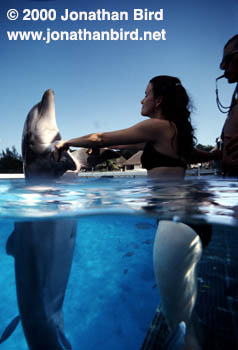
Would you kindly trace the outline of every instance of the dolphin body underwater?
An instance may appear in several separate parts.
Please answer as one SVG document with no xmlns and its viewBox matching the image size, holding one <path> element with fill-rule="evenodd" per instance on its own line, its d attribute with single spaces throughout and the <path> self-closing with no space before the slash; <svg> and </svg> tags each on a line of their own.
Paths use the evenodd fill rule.
<svg viewBox="0 0 238 350">
<path fill-rule="evenodd" d="M 15 227 L 7 242 L 7 253 L 14 256 L 15 262 L 15 273 L 17 298 L 20 316 L 17 316 L 5 330 L 0 338 L 0 344 L 9 337 L 21 319 L 26 340 L 30 350 L 56 350 L 71 349 L 71 346 L 64 333 L 64 325 L 62 308 L 67 284 L 71 269 L 77 228 L 77 219 L 52 219 L 15 222 Z M 31 109 L 25 121 L 22 139 L 22 149 L 23 163 L 26 182 L 31 184 L 44 185 L 48 180 L 55 181 L 59 178 L 68 170 L 76 171 L 86 164 L 79 163 L 83 158 L 86 163 L 85 150 L 81 158 L 79 154 L 76 159 L 69 151 L 63 151 L 58 162 L 54 156 L 54 143 L 61 138 L 56 122 L 54 94 L 52 90 L 46 90 L 41 101 Z M 94 161 L 100 162 L 100 157 Z"/>
</svg>

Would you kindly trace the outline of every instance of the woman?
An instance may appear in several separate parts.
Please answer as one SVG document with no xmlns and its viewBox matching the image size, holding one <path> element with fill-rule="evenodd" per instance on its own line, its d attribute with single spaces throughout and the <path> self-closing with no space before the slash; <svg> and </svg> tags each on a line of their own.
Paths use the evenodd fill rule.
<svg viewBox="0 0 238 350">
<path fill-rule="evenodd" d="M 193 130 L 190 120 L 189 99 L 187 94 L 179 79 L 171 76 L 158 76 L 151 79 L 146 89 L 145 96 L 141 102 L 142 104 L 141 115 L 150 118 L 129 128 L 110 132 L 96 133 L 60 142 L 56 144 L 55 156 L 58 158 L 61 151 L 73 147 L 84 147 L 88 148 L 109 146 L 111 148 L 126 148 L 131 149 L 144 150 L 141 158 L 142 166 L 148 170 L 148 177 L 184 177 L 186 166 L 186 158 L 191 154 L 194 144 L 194 139 Z"/>
<path fill-rule="evenodd" d="M 142 104 L 141 115 L 150 118 L 129 128 L 111 132 L 95 133 L 57 143 L 55 154 L 57 159 L 61 150 L 66 150 L 70 147 L 84 147 L 88 148 L 101 147 L 143 149 L 141 158 L 142 166 L 148 170 L 148 176 L 155 178 L 184 178 L 186 166 L 186 159 L 190 158 L 194 145 L 194 132 L 190 121 L 189 98 L 179 79 L 171 76 L 158 76 L 151 79 L 146 89 L 145 96 L 141 102 Z M 166 221 L 160 221 L 154 247 L 154 265 L 155 273 L 160 292 L 162 307 L 169 327 L 168 338 L 163 343 L 170 343 L 173 339 L 181 322 L 189 323 L 196 295 L 196 287 L 187 282 L 186 277 L 188 270 L 194 271 L 196 264 L 200 257 L 200 241 L 194 230 L 184 224 L 178 224 Z M 192 253 L 191 248 L 192 241 L 194 249 Z M 173 287 L 174 281 L 176 286 L 175 291 Z M 173 248 L 173 255 L 169 254 Z M 179 267 L 180 274 L 176 273 Z"/>
</svg>

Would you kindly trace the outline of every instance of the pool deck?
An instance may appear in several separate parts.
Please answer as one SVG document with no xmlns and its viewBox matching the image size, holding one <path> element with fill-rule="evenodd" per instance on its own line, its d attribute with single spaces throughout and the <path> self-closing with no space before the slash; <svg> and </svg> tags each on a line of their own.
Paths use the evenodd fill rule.
<svg viewBox="0 0 238 350">
<path fill-rule="evenodd" d="M 78 177 L 86 178 L 90 178 L 95 177 L 95 178 L 106 177 L 124 177 L 122 176 L 129 177 L 142 176 L 146 176 L 147 172 L 145 169 L 140 170 L 120 171 L 96 172 L 80 172 L 78 175 Z M 0 174 L 0 179 L 22 179 L 24 178 L 24 174 Z"/>
<path fill-rule="evenodd" d="M 143 169 L 138 169 L 138 170 L 116 171 L 97 172 L 95 171 L 85 172 L 81 172 L 77 175 L 80 177 L 86 178 L 90 178 L 95 177 L 95 178 L 104 177 L 129 177 L 146 176 L 147 174 L 147 170 Z M 214 169 L 190 169 L 186 171 L 186 175 L 189 176 L 201 176 L 212 175 L 216 174 Z M 22 179 L 24 178 L 24 174 L 0 174 L 0 179 Z"/>
<path fill-rule="evenodd" d="M 24 178 L 24 174 L 0 174 L 0 179 L 17 179 Z"/>
<path fill-rule="evenodd" d="M 201 350 L 222 350 L 226 349 L 233 350 L 238 350 L 238 334 L 237 330 L 238 326 L 238 231 L 233 227 L 213 225 L 212 238 L 208 246 L 204 249 L 203 254 L 198 266 L 198 293 L 195 311 L 199 318 L 198 324 L 200 331 L 202 328 L 204 342 Z M 164 318 L 159 308 L 158 308 L 146 335 L 144 343 L 140 350 L 161 350 L 166 349 L 164 342 L 169 332 Z"/>
</svg>

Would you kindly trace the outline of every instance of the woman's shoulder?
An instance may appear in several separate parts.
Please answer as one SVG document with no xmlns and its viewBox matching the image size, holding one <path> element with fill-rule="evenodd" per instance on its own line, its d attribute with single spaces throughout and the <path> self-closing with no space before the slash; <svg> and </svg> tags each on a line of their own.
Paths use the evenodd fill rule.
<svg viewBox="0 0 238 350">
<path fill-rule="evenodd" d="M 149 118 L 145 120 L 138 123 L 138 125 L 145 126 L 153 126 L 157 128 L 171 128 L 171 122 L 167 120 L 163 119 L 153 118 Z"/>
<path fill-rule="evenodd" d="M 155 118 L 152 118 L 145 120 L 137 124 L 139 127 L 143 128 L 144 131 L 151 131 L 158 134 L 159 133 L 163 133 L 161 134 L 168 133 L 174 133 L 174 132 L 176 128 L 170 121 L 162 119 Z"/>
<path fill-rule="evenodd" d="M 164 138 L 166 134 L 166 140 L 168 137 L 172 137 L 174 133 L 174 129 L 172 125 L 168 121 L 160 119 L 152 118 L 139 122 L 131 128 L 129 129 L 131 133 L 139 135 L 142 140 L 140 142 L 156 141 L 159 139 L 164 139 Z"/>
</svg>

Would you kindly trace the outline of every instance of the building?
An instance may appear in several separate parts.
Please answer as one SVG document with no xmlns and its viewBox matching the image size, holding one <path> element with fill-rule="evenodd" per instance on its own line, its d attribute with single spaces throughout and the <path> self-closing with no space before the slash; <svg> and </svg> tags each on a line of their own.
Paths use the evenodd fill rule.
<svg viewBox="0 0 238 350">
<path fill-rule="evenodd" d="M 141 161 L 140 159 L 143 151 L 139 151 L 136 153 L 126 161 L 124 163 L 124 167 L 125 171 L 128 170 L 135 170 L 142 169 Z"/>
</svg>

